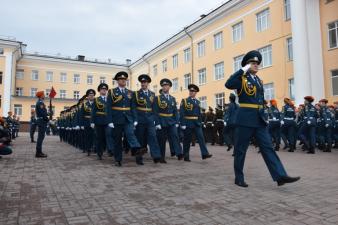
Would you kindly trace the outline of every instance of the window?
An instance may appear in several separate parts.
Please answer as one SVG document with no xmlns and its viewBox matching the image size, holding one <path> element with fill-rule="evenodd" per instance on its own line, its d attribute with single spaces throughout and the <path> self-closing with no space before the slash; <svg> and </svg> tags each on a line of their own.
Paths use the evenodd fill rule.
<svg viewBox="0 0 338 225">
<path fill-rule="evenodd" d="M 60 91 L 59 95 L 60 93 L 60 98 L 64 98 L 62 99 L 66 98 L 66 90 L 60 90 Z"/>
<path fill-rule="evenodd" d="M 214 49 L 216 50 L 222 48 L 223 44 L 223 34 L 224 33 L 220 32 L 214 35 Z"/>
<path fill-rule="evenodd" d="M 177 68 L 178 66 L 178 54 L 174 54 L 176 55 L 172 56 L 173 62 L 173 69 Z"/>
<path fill-rule="evenodd" d="M 34 80 L 38 80 L 38 71 L 37 70 L 33 70 L 32 72 L 32 76 L 31 79 Z"/>
<path fill-rule="evenodd" d="M 204 68 L 199 70 L 198 71 L 198 79 L 199 77 L 198 81 L 198 84 L 201 85 L 206 84 L 206 69 Z"/>
<path fill-rule="evenodd" d="M 222 108 L 225 102 L 225 94 L 223 93 L 218 93 L 216 94 L 215 95 L 215 106 L 216 106 L 220 105 Z"/>
<path fill-rule="evenodd" d="M 239 71 L 237 70 L 241 69 L 241 63 L 244 56 L 245 55 L 242 55 L 234 57 L 234 72 Z"/>
<path fill-rule="evenodd" d="M 290 0 L 284 0 L 284 16 L 285 20 L 290 20 L 291 18 L 291 11 L 290 4 Z"/>
<path fill-rule="evenodd" d="M 217 80 L 224 79 L 224 62 L 221 62 L 214 65 L 214 79 Z"/>
<path fill-rule="evenodd" d="M 93 83 L 93 75 L 87 75 L 87 83 L 88 85 L 92 85 Z"/>
<path fill-rule="evenodd" d="M 191 74 L 185 74 L 184 77 L 184 89 L 188 89 L 188 85 L 192 83 L 191 76 Z"/>
<path fill-rule="evenodd" d="M 289 95 L 291 99 L 295 99 L 294 90 L 294 79 L 292 78 L 288 80 L 288 83 Z"/>
<path fill-rule="evenodd" d="M 23 94 L 23 88 L 21 87 L 17 87 L 16 90 L 16 96 L 22 96 Z"/>
<path fill-rule="evenodd" d="M 203 57 L 205 54 L 205 40 L 201 41 L 197 44 L 197 47 L 198 57 Z"/>
<path fill-rule="evenodd" d="M 51 91 L 51 89 L 46 89 L 45 92 L 45 96 L 48 97 L 49 97 L 49 95 Z"/>
<path fill-rule="evenodd" d="M 291 61 L 293 60 L 293 50 L 292 41 L 292 37 L 288 38 L 287 39 L 287 46 L 288 60 Z"/>
<path fill-rule="evenodd" d="M 157 64 L 155 65 L 153 65 L 153 75 L 156 76 L 157 76 L 158 73 Z"/>
<path fill-rule="evenodd" d="M 18 116 L 22 116 L 22 105 L 20 104 L 14 104 L 14 114 Z"/>
<path fill-rule="evenodd" d="M 67 74 L 65 73 L 61 73 L 60 76 L 60 81 L 61 83 L 65 83 L 67 80 Z"/>
<path fill-rule="evenodd" d="M 24 77 L 24 70 L 20 69 L 19 68 L 16 72 L 16 78 L 19 79 L 23 79 Z"/>
<path fill-rule="evenodd" d="M 157 96 L 158 90 L 157 89 L 157 85 L 154 85 L 153 87 L 153 91 Z"/>
<path fill-rule="evenodd" d="M 172 86 L 173 92 L 174 92 L 178 91 L 178 78 L 176 78 L 172 80 Z"/>
<path fill-rule="evenodd" d="M 3 55 L 4 53 L 4 49 L 2 48 L 0 48 L 0 55 Z"/>
<path fill-rule="evenodd" d="M 79 84 L 80 82 L 80 75 L 78 74 L 74 74 L 73 79 L 73 83 L 75 84 Z"/>
<path fill-rule="evenodd" d="M 3 72 L 0 72 L 0 84 L 2 84 L 3 76 Z"/>
<path fill-rule="evenodd" d="M 232 26 L 232 36 L 233 42 L 237 42 L 241 40 L 243 36 L 243 22 L 240 22 Z"/>
<path fill-rule="evenodd" d="M 188 48 L 184 50 L 184 62 L 187 63 L 189 62 L 191 57 L 191 53 L 190 48 Z"/>
<path fill-rule="evenodd" d="M 330 48 L 334 48 L 338 47 L 338 40 L 337 42 L 338 36 L 338 21 L 333 22 L 328 24 L 329 38 L 329 46 Z"/>
<path fill-rule="evenodd" d="M 162 63 L 162 72 L 167 72 L 167 60 L 163 60 Z"/>
<path fill-rule="evenodd" d="M 263 67 L 261 68 L 267 67 L 272 65 L 272 46 L 271 45 L 264 47 L 257 50 L 261 53 L 262 57 L 262 61 L 260 66 Z"/>
<path fill-rule="evenodd" d="M 47 71 L 46 74 L 46 81 L 48 82 L 52 82 L 53 80 L 53 72 L 49 71 Z"/>
<path fill-rule="evenodd" d="M 266 9 L 261 12 L 257 14 L 256 13 L 256 18 L 257 22 L 256 27 L 257 32 L 261 32 L 269 28 L 270 26 L 270 16 L 269 9 Z"/>
<path fill-rule="evenodd" d="M 338 69 L 331 71 L 332 77 L 332 92 L 334 96 L 337 96 L 338 94 Z"/>
<path fill-rule="evenodd" d="M 264 84 L 264 94 L 265 100 L 270 101 L 268 100 L 274 99 L 274 84 L 272 83 L 266 83 L 268 84 Z"/>
<path fill-rule="evenodd" d="M 38 88 L 31 88 L 30 93 L 31 98 L 32 97 L 36 97 L 37 89 Z"/>
<path fill-rule="evenodd" d="M 207 107 L 207 97 L 206 96 L 202 96 L 197 99 L 200 101 L 200 107 L 204 109 L 208 108 Z"/>
<path fill-rule="evenodd" d="M 100 77 L 100 83 L 106 83 L 106 77 Z"/>
<path fill-rule="evenodd" d="M 80 92 L 78 91 L 74 91 L 73 94 L 73 98 L 75 99 L 79 99 L 80 97 Z"/>
</svg>

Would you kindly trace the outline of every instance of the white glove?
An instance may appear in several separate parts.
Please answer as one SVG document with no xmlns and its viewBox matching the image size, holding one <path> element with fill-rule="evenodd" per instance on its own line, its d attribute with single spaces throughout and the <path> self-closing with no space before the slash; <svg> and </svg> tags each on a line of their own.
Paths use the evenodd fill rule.
<svg viewBox="0 0 338 225">
<path fill-rule="evenodd" d="M 276 117 L 273 117 L 273 121 L 276 121 L 277 120 Z"/>
<path fill-rule="evenodd" d="M 84 130 L 84 126 L 81 126 L 81 129 Z"/>
<path fill-rule="evenodd" d="M 60 129 L 60 127 L 57 127 L 57 129 Z"/>
<path fill-rule="evenodd" d="M 252 65 L 248 64 L 247 65 L 241 68 L 245 73 L 248 71 L 251 66 Z"/>
<path fill-rule="evenodd" d="M 78 130 L 81 128 L 78 126 L 76 126 L 75 129 Z"/>
<path fill-rule="evenodd" d="M 108 125 L 110 128 L 114 128 L 114 124 L 113 123 L 109 123 Z"/>
<path fill-rule="evenodd" d="M 325 127 L 329 127 L 329 124 L 326 124 Z"/>
<path fill-rule="evenodd" d="M 134 127 L 135 127 L 139 124 L 138 123 L 136 120 L 134 123 Z"/>
<path fill-rule="evenodd" d="M 96 124 L 92 123 L 90 124 L 91 128 L 94 128 L 96 126 L 94 125 Z"/>
<path fill-rule="evenodd" d="M 214 127 L 214 124 L 212 124 L 212 127 Z"/>
<path fill-rule="evenodd" d="M 161 130 L 161 125 L 159 124 L 160 125 L 156 125 L 156 128 L 155 126 L 156 130 Z"/>
<path fill-rule="evenodd" d="M 181 126 L 181 129 L 184 130 L 186 129 L 186 126 Z"/>
<path fill-rule="evenodd" d="M 284 125 L 284 121 L 282 119 L 281 124 L 282 125 Z"/>
<path fill-rule="evenodd" d="M 203 128 L 206 128 L 206 125 L 203 125 Z"/>
<path fill-rule="evenodd" d="M 227 124 L 227 122 L 224 122 L 224 126 L 228 125 Z"/>
<path fill-rule="evenodd" d="M 311 123 L 311 121 L 307 121 L 307 124 L 310 125 Z"/>
<path fill-rule="evenodd" d="M 175 124 L 176 128 L 180 127 L 179 126 L 179 124 Z"/>
</svg>

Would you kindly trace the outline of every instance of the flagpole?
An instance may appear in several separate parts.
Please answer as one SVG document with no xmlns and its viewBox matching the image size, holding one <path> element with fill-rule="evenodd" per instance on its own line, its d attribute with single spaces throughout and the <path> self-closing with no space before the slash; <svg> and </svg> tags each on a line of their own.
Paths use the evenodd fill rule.
<svg viewBox="0 0 338 225">
<path fill-rule="evenodd" d="M 52 99 L 50 96 L 50 113 L 49 117 L 51 117 L 48 119 L 52 120 L 53 116 L 52 103 Z"/>
</svg>

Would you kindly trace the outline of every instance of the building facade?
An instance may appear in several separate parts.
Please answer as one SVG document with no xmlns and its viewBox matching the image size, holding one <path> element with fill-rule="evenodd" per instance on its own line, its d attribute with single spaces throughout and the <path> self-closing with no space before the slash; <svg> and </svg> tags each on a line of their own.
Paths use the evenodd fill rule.
<svg viewBox="0 0 338 225">
<path fill-rule="evenodd" d="M 222 105 L 227 102 L 230 91 L 224 88 L 224 84 L 228 77 L 235 71 L 239 69 L 243 55 L 250 50 L 256 49 L 261 52 L 263 59 L 259 74 L 264 83 L 266 100 L 277 99 L 280 103 L 284 97 L 290 97 L 298 104 L 302 103 L 304 95 L 312 95 L 318 100 L 325 97 L 331 102 L 338 101 L 338 0 L 230 0 L 185 28 L 132 63 L 113 63 L 109 61 L 88 60 L 82 56 L 75 58 L 48 55 L 35 53 L 31 54 L 25 52 L 26 45 L 22 43 L 9 38 L 0 39 L 0 98 L 1 102 L 0 109 L 4 117 L 10 110 L 19 115 L 24 121 L 28 121 L 31 109 L 35 103 L 35 91 L 43 90 L 48 94 L 52 85 L 58 94 L 53 101 L 53 109 L 56 115 L 65 108 L 75 103 L 85 92 L 89 88 L 96 88 L 100 82 L 106 82 L 109 86 L 114 86 L 112 78 L 117 71 L 127 71 L 130 75 L 129 85 L 134 91 L 140 87 L 137 81 L 138 74 L 147 73 L 152 77 L 151 89 L 157 93 L 160 88 L 159 81 L 164 78 L 172 79 L 173 85 L 171 92 L 179 101 L 188 95 L 187 87 L 191 82 L 200 86 L 199 98 L 203 107 Z"/>
</svg>

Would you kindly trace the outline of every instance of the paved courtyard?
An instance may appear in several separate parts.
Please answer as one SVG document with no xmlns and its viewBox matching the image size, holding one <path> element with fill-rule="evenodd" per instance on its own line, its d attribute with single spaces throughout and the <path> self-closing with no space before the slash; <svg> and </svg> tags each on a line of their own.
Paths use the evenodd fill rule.
<svg viewBox="0 0 338 225">
<path fill-rule="evenodd" d="M 278 225 L 303 224 L 338 224 L 338 152 L 307 155 L 300 151 L 294 153 L 280 152 L 279 154 L 290 175 L 298 175 L 303 178 L 297 183 L 279 187 L 271 180 L 262 158 L 253 147 L 248 153 L 246 163 L 246 180 L 250 186 L 245 190 L 234 185 L 231 152 L 225 152 L 225 148 L 208 146 L 214 156 L 211 160 L 201 161 L 198 147 L 192 147 L 192 162 L 188 163 L 169 158 L 166 165 L 160 164 L 154 165 L 148 156 L 143 167 L 136 166 L 132 158 L 127 156 L 122 168 L 113 167 L 111 158 L 106 157 L 101 161 L 97 161 L 94 155 L 89 157 L 69 145 L 59 142 L 57 137 L 45 137 L 45 151 L 48 155 L 47 159 L 34 159 L 34 144 L 30 143 L 27 134 L 22 134 L 14 143 L 14 154 L 0 158 L 0 224 L 39 224 L 185 224 L 274 224 Z"/>
</svg>

